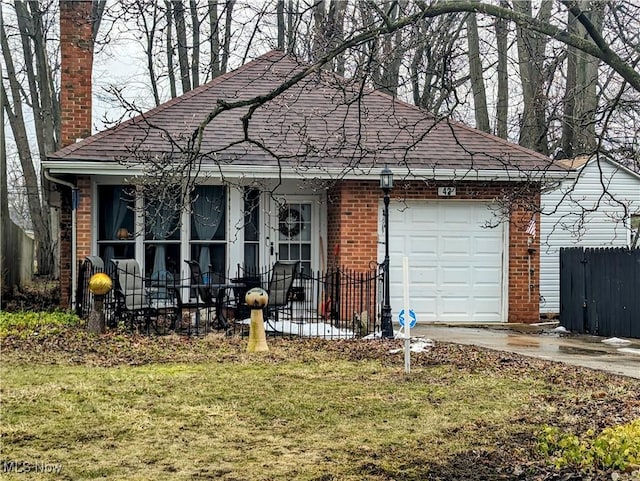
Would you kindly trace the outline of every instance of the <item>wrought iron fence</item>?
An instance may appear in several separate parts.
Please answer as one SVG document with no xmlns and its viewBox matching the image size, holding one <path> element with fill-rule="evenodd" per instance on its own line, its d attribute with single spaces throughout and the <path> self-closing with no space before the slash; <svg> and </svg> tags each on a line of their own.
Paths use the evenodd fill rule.
<svg viewBox="0 0 640 481">
<path fill-rule="evenodd" d="M 340 268 L 335 268 L 325 272 L 319 271 L 299 275 L 295 280 L 289 292 L 290 309 L 277 317 L 269 315 L 268 308 L 265 312 L 265 327 L 268 334 L 276 336 L 294 336 L 336 338 L 350 338 L 368 335 L 380 329 L 379 285 L 382 277 L 376 268 L 363 272 Z M 240 268 L 236 279 L 241 286 L 252 287 L 259 286 L 268 291 L 269 284 L 273 276 L 272 268 L 265 269 L 259 272 L 246 272 Z M 249 310 L 241 298 L 246 290 L 239 290 L 238 314 L 231 324 L 233 333 L 247 334 Z"/>
<path fill-rule="evenodd" d="M 78 276 L 76 292 L 76 302 L 75 309 L 78 316 L 83 319 L 87 319 L 93 303 L 93 295 L 88 288 L 90 277 L 99 272 L 104 272 L 104 262 L 100 257 L 94 256 L 89 256 L 79 263 L 78 270 Z"/>
<path fill-rule="evenodd" d="M 272 266 L 256 271 L 248 271 L 239 266 L 235 274 L 226 277 L 209 272 L 199 273 L 200 277 L 181 278 L 168 273 L 154 275 L 143 279 L 135 261 L 131 259 L 132 263 L 122 261 L 119 274 L 115 267 L 106 271 L 113 278 L 114 288 L 105 299 L 105 318 L 109 327 L 123 325 L 129 329 L 152 334 L 176 333 L 188 335 L 199 335 L 214 331 L 243 336 L 248 334 L 250 311 L 244 300 L 246 292 L 253 287 L 260 287 L 268 291 L 279 282 Z M 288 288 L 284 305 L 278 310 L 267 308 L 263 312 L 267 334 L 271 336 L 350 338 L 364 336 L 380 330 L 380 312 L 382 273 L 376 266 L 366 272 L 339 268 L 297 275 Z M 105 271 L 105 267 L 99 258 L 91 257 L 80 263 L 76 295 L 78 315 L 86 320 L 91 309 L 93 298 L 88 288 L 89 279 L 94 273 Z"/>
</svg>

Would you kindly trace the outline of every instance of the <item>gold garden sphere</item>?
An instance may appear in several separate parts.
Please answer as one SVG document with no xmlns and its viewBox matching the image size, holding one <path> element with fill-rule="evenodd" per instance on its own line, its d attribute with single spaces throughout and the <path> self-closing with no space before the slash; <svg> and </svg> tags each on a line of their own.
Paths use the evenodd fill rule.
<svg viewBox="0 0 640 481">
<path fill-rule="evenodd" d="M 89 283 L 89 290 L 95 295 L 105 295 L 111 290 L 112 286 L 112 281 L 109 275 L 105 273 L 96 273 L 90 278 Z"/>
</svg>

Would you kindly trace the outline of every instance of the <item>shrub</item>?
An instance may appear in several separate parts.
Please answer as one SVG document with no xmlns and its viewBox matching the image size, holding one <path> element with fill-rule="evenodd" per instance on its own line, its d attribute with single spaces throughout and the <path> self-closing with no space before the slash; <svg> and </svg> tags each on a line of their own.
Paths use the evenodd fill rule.
<svg viewBox="0 0 640 481">
<path fill-rule="evenodd" d="M 15 288 L 3 293 L 2 302 L 2 309 L 15 312 L 26 311 L 46 311 L 56 309 L 60 302 L 60 287 L 59 282 L 40 278 L 36 278 L 32 283 Z"/>
<path fill-rule="evenodd" d="M 45 331 L 49 333 L 59 332 L 64 329 L 78 325 L 81 321 L 75 313 L 59 311 L 49 312 L 16 312 L 12 313 L 11 312 L 0 312 L 0 336 L 15 335 L 20 337 L 24 337 Z"/>
<path fill-rule="evenodd" d="M 567 466 L 580 467 L 585 470 L 591 468 L 612 468 L 618 470 L 626 470 L 630 468 L 637 468 L 640 463 L 640 418 L 626 424 L 604 429 L 598 436 L 594 437 L 594 433 L 591 429 L 581 438 L 573 434 L 564 432 L 555 426 L 545 426 L 538 437 L 538 446 L 543 454 L 550 457 L 557 468 L 562 468 Z"/>
</svg>

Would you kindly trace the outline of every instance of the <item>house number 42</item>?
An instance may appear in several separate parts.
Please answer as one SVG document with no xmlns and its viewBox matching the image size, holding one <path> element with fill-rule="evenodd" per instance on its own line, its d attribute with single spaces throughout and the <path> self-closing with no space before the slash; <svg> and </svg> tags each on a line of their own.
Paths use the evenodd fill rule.
<svg viewBox="0 0 640 481">
<path fill-rule="evenodd" d="M 448 187 L 438 187 L 438 196 L 447 197 L 452 197 L 456 195 L 456 188 L 451 186 L 446 186 Z"/>
</svg>

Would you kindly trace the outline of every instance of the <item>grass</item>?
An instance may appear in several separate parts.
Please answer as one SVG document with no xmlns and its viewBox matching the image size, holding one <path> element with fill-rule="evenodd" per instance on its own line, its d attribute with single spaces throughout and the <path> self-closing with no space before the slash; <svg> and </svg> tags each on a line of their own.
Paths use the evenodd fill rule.
<svg viewBox="0 0 640 481">
<path fill-rule="evenodd" d="M 507 458 L 506 466 L 526 463 L 537 429 L 557 414 L 557 405 L 574 405 L 577 399 L 597 399 L 592 393 L 603 390 L 596 374 L 579 386 L 561 385 L 541 375 L 539 364 L 521 366 L 519 357 L 506 362 L 494 354 L 448 346 L 417 358 L 411 375 L 403 374 L 402 354 L 391 356 L 385 343 L 298 341 L 270 341 L 271 353 L 264 355 L 244 354 L 244 341 L 219 337 L 187 343 L 169 339 L 92 338 L 76 333 L 71 338 L 93 339 L 91 363 L 79 360 L 79 347 L 38 350 L 30 360 L 10 342 L 2 358 L 2 460 L 62 465 L 60 474 L 39 473 L 37 479 L 120 479 L 329 480 L 452 479 L 438 475 L 471 462 L 470 473 L 476 456 Z M 125 341 L 130 350 L 144 349 L 146 363 L 134 357 L 134 364 L 108 362 Z M 618 377 L 597 400 L 628 396 L 626 381 Z M 570 367 L 568 376 L 576 382 L 585 374 Z M 25 473 L 5 473 L 5 479 L 25 479 Z M 581 414 L 588 425 L 594 418 L 588 411 Z M 575 414 L 567 413 L 567 424 L 575 425 Z M 95 362 L 97 350 L 105 362 Z"/>
<path fill-rule="evenodd" d="M 377 471 L 410 473 L 412 464 L 424 457 L 437 459 L 473 448 L 467 428 L 479 424 L 501 424 L 501 420 L 511 417 L 532 385 L 526 382 L 497 381 L 477 376 L 455 376 L 443 369 L 420 370 L 405 380 L 403 373 L 375 362 L 329 362 L 269 364 L 176 364 L 135 367 L 101 368 L 46 366 L 16 366 L 3 373 L 3 385 L 12 389 L 3 394 L 5 457 L 22 460 L 43 459 L 62 464 L 68 479 L 94 479 L 105 475 L 131 479 L 189 479 L 194 476 L 236 479 L 317 479 L 327 474 L 342 479 L 361 479 L 362 464 L 374 465 Z M 484 439 L 488 447 L 496 440 Z"/>
</svg>

